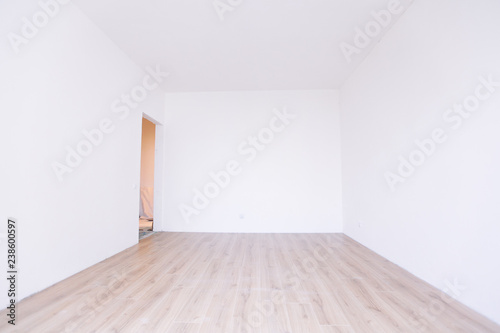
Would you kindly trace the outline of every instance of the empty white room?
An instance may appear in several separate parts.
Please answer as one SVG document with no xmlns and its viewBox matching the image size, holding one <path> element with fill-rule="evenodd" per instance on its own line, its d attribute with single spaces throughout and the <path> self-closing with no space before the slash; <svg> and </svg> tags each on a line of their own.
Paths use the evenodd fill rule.
<svg viewBox="0 0 500 333">
<path fill-rule="evenodd" d="M 213 0 L 25 0 L 0 2 L 0 131 L 1 135 L 0 268 L 0 332 L 104 332 L 273 333 L 500 332 L 500 2 L 496 0 L 279 0 L 275 1 Z"/>
</svg>

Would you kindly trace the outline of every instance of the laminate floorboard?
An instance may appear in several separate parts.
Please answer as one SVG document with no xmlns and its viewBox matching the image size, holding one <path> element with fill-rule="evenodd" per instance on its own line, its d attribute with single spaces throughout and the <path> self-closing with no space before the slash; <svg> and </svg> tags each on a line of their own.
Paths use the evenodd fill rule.
<svg viewBox="0 0 500 333">
<path fill-rule="evenodd" d="M 342 234 L 214 234 L 192 233 L 155 233 L 138 244 L 53 286 L 18 303 L 15 327 L 7 324 L 6 310 L 0 312 L 0 332 L 53 333 L 127 332 L 244 333 L 379 333 L 390 332 L 489 333 L 500 332 L 499 326 L 433 287 Z"/>
</svg>

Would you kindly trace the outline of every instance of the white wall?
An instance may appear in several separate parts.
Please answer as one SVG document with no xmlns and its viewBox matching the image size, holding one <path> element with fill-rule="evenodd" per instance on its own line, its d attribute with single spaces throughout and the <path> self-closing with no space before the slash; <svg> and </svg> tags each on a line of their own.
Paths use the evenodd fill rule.
<svg viewBox="0 0 500 333">
<path fill-rule="evenodd" d="M 423 0 L 415 2 L 356 72 L 346 83 L 341 92 L 341 113 L 345 233 L 421 278 L 457 297 L 462 302 L 500 323 L 500 269 L 498 258 L 500 251 L 500 213 L 497 205 L 500 195 L 500 87 L 495 87 L 495 93 L 486 100 L 459 125 L 457 113 L 446 113 L 447 121 L 442 116 L 456 103 L 461 103 L 481 85 L 478 77 L 492 75 L 496 82 L 500 82 L 499 2 L 490 0 L 433 1 Z M 434 152 L 403 182 L 397 183 L 392 192 L 384 176 L 386 172 L 397 173 L 399 155 L 418 157 L 417 147 L 414 141 L 428 139 L 435 129 L 442 130 L 447 139 L 444 143 L 437 144 Z M 466 289 L 454 294 L 446 284 L 455 280 Z M 485 88 L 478 88 L 480 97 L 489 93 Z"/>
<path fill-rule="evenodd" d="M 165 137 L 164 230 L 171 231 L 223 232 L 338 232 L 342 230 L 341 211 L 340 149 L 338 92 L 334 91 L 270 91 L 266 92 L 232 92 L 167 94 L 166 103 Z M 238 163 L 237 171 L 220 181 L 222 189 L 217 196 L 217 188 L 210 188 L 212 180 L 210 172 L 219 173 L 227 168 L 229 162 Z M 203 192 L 206 184 L 215 198 L 208 200 L 208 204 L 194 194 L 195 188 Z M 267 145 L 256 144 L 262 151 L 252 148 L 247 138 L 260 135 Z M 285 110 L 296 118 L 279 121 L 274 112 Z M 186 209 L 185 220 L 180 210 L 181 204 Z M 192 199 L 199 201 L 196 209 Z"/>
<path fill-rule="evenodd" d="M 68 3 L 27 45 L 21 46 L 19 55 L 13 52 L 6 38 L 1 38 L 0 71 L 1 146 L 3 168 L 1 173 L 7 183 L 7 193 L 2 193 L 1 214 L 1 227 L 5 228 L 7 216 L 17 218 L 19 226 L 19 269 L 18 300 L 43 289 L 136 243 L 139 205 L 139 192 L 141 125 L 142 111 L 162 120 L 162 94 L 151 95 L 125 119 L 119 119 L 120 113 L 112 113 L 111 106 L 113 101 L 130 92 L 133 87 L 142 83 L 145 73 L 132 62 L 74 6 Z M 66 146 L 74 148 L 86 139 L 81 131 L 95 129 L 104 118 L 109 118 L 115 130 L 103 136 L 90 154 L 70 173 L 62 175 L 62 181 L 58 180 L 51 166 L 54 161 L 65 164 Z M 12 31 L 19 33 L 23 16 L 29 17 L 40 10 L 36 1 L 1 5 L 1 37 Z M 5 279 L 1 279 L 0 290 L 6 290 Z M 1 292 L 1 303 L 6 304 L 6 294 Z M 1 254 L 6 252 L 5 243 L 2 238 Z"/>
</svg>

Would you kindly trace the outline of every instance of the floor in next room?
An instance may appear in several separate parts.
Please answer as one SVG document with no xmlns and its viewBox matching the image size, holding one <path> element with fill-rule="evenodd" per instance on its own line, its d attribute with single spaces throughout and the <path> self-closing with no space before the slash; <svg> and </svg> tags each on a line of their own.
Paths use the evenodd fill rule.
<svg viewBox="0 0 500 333">
<path fill-rule="evenodd" d="M 152 219 L 140 218 L 139 221 L 139 239 L 142 239 L 147 237 L 154 233 L 153 230 L 153 221 Z"/>
</svg>

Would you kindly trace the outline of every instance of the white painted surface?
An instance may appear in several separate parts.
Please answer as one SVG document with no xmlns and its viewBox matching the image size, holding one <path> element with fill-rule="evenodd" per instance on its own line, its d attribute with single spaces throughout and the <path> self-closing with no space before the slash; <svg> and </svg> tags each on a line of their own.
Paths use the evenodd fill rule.
<svg viewBox="0 0 500 333">
<path fill-rule="evenodd" d="M 137 230 L 139 195 L 141 115 L 143 111 L 162 120 L 163 110 L 163 94 L 151 95 L 124 120 L 111 110 L 112 102 L 142 82 L 145 73 L 131 61 L 75 7 L 68 3 L 42 31 L 20 50 L 19 56 L 13 53 L 6 39 L 2 38 L 0 59 L 0 102 L 2 131 L 0 143 L 3 159 L 2 177 L 6 178 L 8 194 L 1 204 L 1 226 L 5 226 L 7 216 L 18 218 L 19 226 L 19 268 L 18 301 L 135 244 L 138 238 Z M 101 137 L 95 132 L 93 151 L 70 173 L 63 174 L 61 183 L 50 165 L 55 161 L 65 163 L 67 145 L 75 149 L 78 144 L 88 140 L 81 132 L 93 130 L 106 118 L 110 118 L 113 130 Z M 1 35 L 5 36 L 8 31 L 17 31 L 20 22 L 15 19 L 31 13 L 38 8 L 34 0 L 32 7 L 27 4 L 11 5 L 8 11 L 1 10 Z M 1 279 L 0 290 L 6 290 L 5 279 Z M 6 293 L 2 292 L 0 302 L 6 304 Z M 7 253 L 3 243 L 1 253 Z M 109 120 L 105 129 L 111 129 Z M 1 266 L 4 271 L 5 259 Z"/>
<path fill-rule="evenodd" d="M 278 92 L 235 92 L 167 94 L 166 104 L 167 108 L 165 134 L 164 231 L 227 232 L 338 232 L 342 231 L 341 210 L 340 152 L 338 93 L 334 91 L 282 91 Z M 204 193 L 204 187 L 209 186 L 208 193 L 216 193 L 216 189 L 206 184 L 215 183 L 210 174 L 223 171 L 231 176 L 227 187 L 225 178 L 221 176 L 220 194 L 209 201 L 208 207 L 198 210 L 200 215 L 191 215 L 187 224 L 180 213 L 179 205 L 184 204 L 193 208 L 193 199 L 202 202 L 198 206 L 203 207 L 202 199 L 194 195 L 195 188 Z M 252 148 L 248 137 L 261 135 L 265 142 L 269 141 L 269 131 L 264 128 L 275 128 L 274 137 L 260 152 Z M 284 110 L 297 117 L 283 121 L 278 120 L 272 109 Z"/>
<path fill-rule="evenodd" d="M 500 226 L 498 203 L 500 196 L 500 131 L 500 86 L 489 99 L 480 104 L 479 109 L 454 130 L 457 121 L 447 122 L 442 118 L 446 111 L 475 93 L 480 83 L 478 77 L 493 74 L 496 81 L 500 81 L 499 2 L 486 0 L 440 1 L 417 1 L 379 44 L 342 89 L 341 102 L 342 111 L 343 175 L 345 233 L 428 282 L 453 294 L 445 282 L 456 280 L 466 288 L 457 294 L 460 301 L 500 323 L 500 266 L 498 262 Z M 434 129 L 442 129 L 447 138 L 404 183 L 398 183 L 392 193 L 384 178 L 384 172 L 397 172 L 399 154 L 406 158 L 418 148 L 413 141 L 431 138 Z M 480 94 L 487 94 L 486 88 L 480 88 Z"/>
<path fill-rule="evenodd" d="M 337 89 L 368 54 L 371 49 L 400 17 L 400 13 L 410 6 L 411 0 L 381 0 L 357 1 L 335 0 L 320 1 L 300 0 L 254 0 L 250 1 L 234 0 L 190 0 L 176 1 L 154 0 L 73 0 L 110 38 L 140 66 L 157 63 L 172 70 L 172 77 L 166 85 L 168 90 L 178 92 L 195 91 L 270 90 L 303 89 Z M 341 43 L 353 44 L 357 37 L 360 47 L 349 63 L 341 50 Z M 225 3 L 227 10 L 223 10 L 223 22 L 214 6 L 217 3 Z M 397 7 L 386 24 L 380 13 Z M 357 30 L 366 31 L 368 25 L 372 37 L 359 37 Z M 376 25 L 378 17 L 386 26 Z"/>
</svg>

